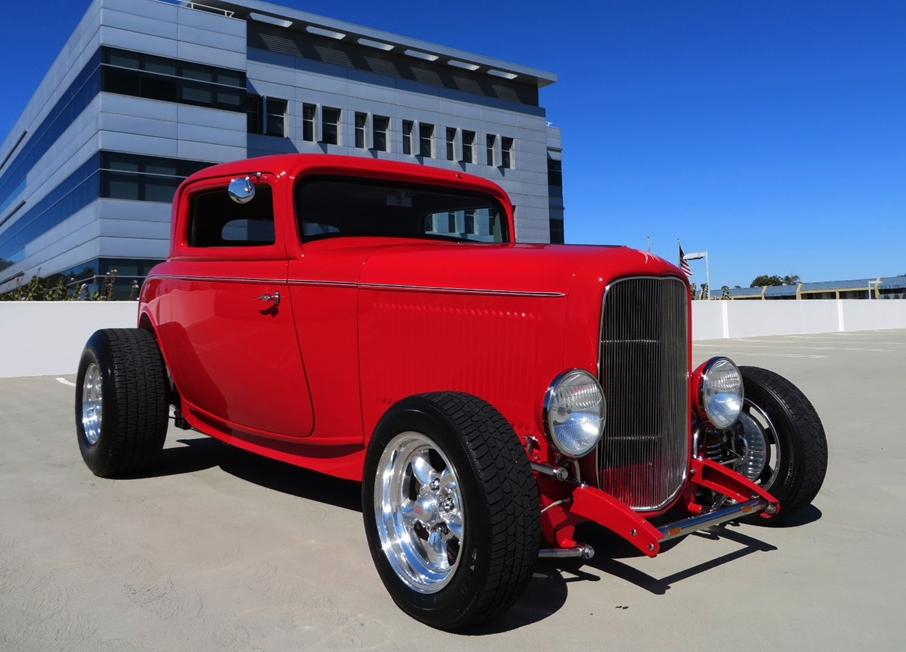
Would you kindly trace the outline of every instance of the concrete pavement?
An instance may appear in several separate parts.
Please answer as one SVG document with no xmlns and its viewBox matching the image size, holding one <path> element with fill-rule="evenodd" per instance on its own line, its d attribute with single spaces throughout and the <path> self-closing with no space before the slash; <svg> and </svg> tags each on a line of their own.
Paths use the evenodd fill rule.
<svg viewBox="0 0 906 652">
<path fill-rule="evenodd" d="M 144 478 L 105 481 L 90 474 L 80 458 L 73 429 L 73 377 L 0 378 L 0 650 L 280 650 L 291 649 L 572 650 L 735 649 L 894 650 L 906 647 L 901 620 L 906 597 L 906 572 L 900 547 L 906 538 L 906 431 L 899 411 L 905 395 L 906 330 L 695 342 L 695 362 L 723 353 L 740 363 L 767 367 L 790 378 L 811 398 L 824 422 L 830 446 L 830 466 L 824 487 L 810 510 L 793 527 L 728 526 L 722 539 L 699 533 L 672 543 L 655 560 L 640 556 L 611 537 L 590 531 L 598 556 L 587 564 L 542 562 L 522 600 L 503 619 L 464 634 L 447 634 L 423 626 L 397 610 L 382 586 L 366 549 L 357 485 L 245 454 L 195 433 L 171 429 L 160 465 Z"/>
</svg>

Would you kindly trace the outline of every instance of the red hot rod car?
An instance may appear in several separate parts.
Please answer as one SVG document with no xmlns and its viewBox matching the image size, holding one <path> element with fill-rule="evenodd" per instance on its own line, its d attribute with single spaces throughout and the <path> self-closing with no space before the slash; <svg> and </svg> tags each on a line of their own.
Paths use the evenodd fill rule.
<svg viewBox="0 0 906 652">
<path fill-rule="evenodd" d="M 164 444 L 171 408 L 176 427 L 191 428 L 243 449 L 341 478 L 361 480 L 365 532 L 378 573 L 396 603 L 414 617 L 440 629 L 456 629 L 493 617 L 515 603 L 539 557 L 590 557 L 594 550 L 574 539 L 577 523 L 596 522 L 652 557 L 667 539 L 731 520 L 777 521 L 808 505 L 820 489 L 827 463 L 826 439 L 817 413 L 798 388 L 770 371 L 738 366 L 723 356 L 691 368 L 690 291 L 681 270 L 657 257 L 624 247 L 516 244 L 512 203 L 498 185 L 464 173 L 402 163 L 319 155 L 286 155 L 218 165 L 195 174 L 180 185 L 173 203 L 170 258 L 153 269 L 141 290 L 137 329 L 99 330 L 86 344 L 78 370 L 75 413 L 79 446 L 89 468 L 100 477 L 133 474 L 152 463 Z"/>
</svg>

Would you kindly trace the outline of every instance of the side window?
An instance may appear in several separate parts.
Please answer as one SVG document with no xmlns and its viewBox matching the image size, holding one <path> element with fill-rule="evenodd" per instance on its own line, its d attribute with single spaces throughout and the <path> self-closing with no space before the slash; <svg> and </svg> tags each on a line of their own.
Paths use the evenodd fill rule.
<svg viewBox="0 0 906 652">
<path fill-rule="evenodd" d="M 271 245 L 275 243 L 274 214 L 271 188 L 263 184 L 257 184 L 254 198 L 246 204 L 238 204 L 229 198 L 226 188 L 200 192 L 192 196 L 189 209 L 188 244 L 192 247 L 242 247 Z"/>
</svg>

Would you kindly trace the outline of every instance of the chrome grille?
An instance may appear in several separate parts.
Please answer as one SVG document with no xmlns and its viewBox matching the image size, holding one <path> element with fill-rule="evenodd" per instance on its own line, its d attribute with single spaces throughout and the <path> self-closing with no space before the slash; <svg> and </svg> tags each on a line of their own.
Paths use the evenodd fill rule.
<svg viewBox="0 0 906 652">
<path fill-rule="evenodd" d="M 602 311 L 600 366 L 600 378 L 607 402 L 607 418 L 604 436 L 597 450 L 598 483 L 600 488 L 636 510 L 656 510 L 663 507 L 678 494 L 684 482 L 688 455 L 688 306 L 686 286 L 680 279 L 668 278 L 629 278 L 613 282 L 605 292 Z"/>
</svg>

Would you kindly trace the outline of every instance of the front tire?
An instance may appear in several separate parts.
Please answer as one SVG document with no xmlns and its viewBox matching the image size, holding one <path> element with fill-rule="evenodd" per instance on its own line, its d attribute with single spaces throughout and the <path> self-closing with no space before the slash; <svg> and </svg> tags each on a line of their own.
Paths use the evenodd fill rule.
<svg viewBox="0 0 906 652">
<path fill-rule="evenodd" d="M 163 447 L 168 426 L 168 383 L 165 366 L 156 342 L 151 332 L 139 329 L 106 329 L 95 332 L 87 342 L 81 357 L 76 380 L 75 416 L 79 448 L 86 464 L 96 476 L 107 477 L 138 473 L 153 464 Z"/>
<path fill-rule="evenodd" d="M 756 517 L 748 522 L 767 525 L 781 523 L 809 505 L 819 492 L 826 474 L 828 459 L 828 450 L 825 432 L 818 414 L 808 399 L 793 383 L 779 375 L 763 368 L 742 366 L 740 370 L 744 385 L 744 400 L 743 411 L 761 431 L 767 445 L 767 462 L 756 482 L 780 501 L 779 515 L 767 520 Z"/>
<path fill-rule="evenodd" d="M 362 493 L 364 523 L 370 551 L 382 581 L 398 606 L 415 618 L 431 626 L 447 630 L 463 628 L 495 617 L 515 603 L 530 577 L 539 549 L 540 519 L 537 487 L 526 455 L 510 425 L 496 409 L 476 397 L 452 392 L 438 392 L 411 397 L 394 405 L 378 424 L 366 455 Z"/>
</svg>

